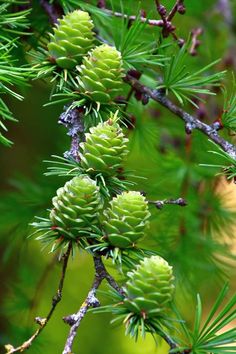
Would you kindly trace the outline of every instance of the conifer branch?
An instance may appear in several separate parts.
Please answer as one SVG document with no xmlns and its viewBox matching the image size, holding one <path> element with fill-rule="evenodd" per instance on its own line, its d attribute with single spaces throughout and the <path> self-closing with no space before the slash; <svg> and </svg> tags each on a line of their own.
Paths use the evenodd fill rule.
<svg viewBox="0 0 236 354">
<path fill-rule="evenodd" d="M 40 0 L 40 4 L 48 16 L 51 23 L 52 24 L 53 24 L 57 23 L 58 19 L 59 18 L 61 17 L 63 13 L 63 9 L 57 4 L 53 3 L 49 3 L 51 2 L 47 0 Z"/>
<path fill-rule="evenodd" d="M 58 303 L 61 301 L 64 282 L 68 263 L 69 257 L 71 253 L 72 248 L 72 244 L 70 242 L 67 249 L 67 250 L 63 256 L 62 257 L 63 264 L 62 265 L 62 271 L 59 283 L 57 292 L 53 298 L 52 299 L 52 305 L 50 310 L 46 318 L 37 317 L 35 318 L 35 322 L 40 326 L 30 338 L 21 345 L 19 347 L 15 348 L 11 345 L 9 344 L 5 345 L 5 349 L 7 350 L 7 354 L 12 354 L 18 352 L 22 352 L 28 349 L 32 344 L 35 339 L 36 339 L 46 326 L 53 314 Z"/>
<path fill-rule="evenodd" d="M 170 348 L 170 350 L 175 350 L 175 352 L 175 354 L 189 354 L 191 353 L 191 349 L 187 349 L 178 351 L 176 351 L 177 348 L 178 350 L 178 346 L 176 342 L 169 336 L 165 333 L 161 333 L 160 335 L 165 341 L 169 346 Z"/>
<path fill-rule="evenodd" d="M 82 320 L 85 316 L 90 307 L 99 307 L 100 303 L 96 296 L 96 292 L 103 280 L 106 279 L 111 286 L 123 296 L 123 292 L 122 290 L 113 278 L 107 271 L 104 265 L 100 256 L 94 256 L 94 260 L 95 274 L 93 283 L 91 289 L 88 294 L 85 300 L 77 313 L 67 316 L 63 318 L 64 322 L 71 326 L 70 330 L 64 349 L 63 354 L 68 354 L 72 353 L 72 348 L 74 340 L 77 334 L 78 329 Z"/>
<path fill-rule="evenodd" d="M 75 161 L 79 162 L 79 143 L 83 141 L 84 141 L 84 132 L 83 115 L 83 111 L 82 111 L 77 108 L 72 108 L 68 109 L 60 115 L 58 123 L 63 125 L 68 129 L 68 133 L 67 133 L 71 138 L 71 147 L 69 151 L 65 152 L 65 157 L 70 158 L 72 157 Z"/>
<path fill-rule="evenodd" d="M 232 159 L 236 160 L 236 146 L 230 143 L 226 140 L 219 136 L 218 132 L 214 125 L 208 125 L 202 122 L 197 118 L 186 112 L 181 108 L 176 105 L 169 99 L 165 96 L 163 90 L 152 89 L 144 85 L 139 81 L 131 75 L 127 74 L 124 80 L 134 88 L 137 93 L 141 94 L 146 95 L 150 98 L 159 103 L 185 122 L 186 131 L 189 135 L 195 128 L 200 131 L 224 150 Z"/>
<path fill-rule="evenodd" d="M 203 29 L 201 28 L 195 28 L 197 29 L 193 29 L 191 33 L 191 46 L 189 52 L 192 56 L 195 56 L 197 53 L 197 49 L 201 43 L 201 41 L 197 38 L 203 33 Z"/>
<path fill-rule="evenodd" d="M 167 21 L 171 21 L 178 11 L 180 14 L 184 14 L 185 12 L 184 0 L 177 0 L 175 4 L 171 10 L 168 16 L 167 17 Z"/>
<path fill-rule="evenodd" d="M 231 6 L 232 8 L 230 1 L 228 0 L 218 0 L 217 4 L 216 5 L 216 9 L 217 9 L 219 13 L 223 15 L 225 21 L 229 27 L 233 26 L 234 25 L 232 9 Z"/>
<path fill-rule="evenodd" d="M 143 16 L 138 17 L 133 15 L 129 15 L 122 13 L 114 11 L 107 9 L 103 9 L 104 12 L 111 16 L 127 19 L 127 20 L 132 22 L 138 19 L 142 22 L 145 23 L 146 23 L 151 26 L 163 27 L 164 25 L 164 24 L 163 20 L 149 19 Z M 172 22 L 167 21 L 168 26 L 172 26 L 171 23 Z"/>
<path fill-rule="evenodd" d="M 85 300 L 77 313 L 67 316 L 63 318 L 64 322 L 68 324 L 71 327 L 67 339 L 64 349 L 62 354 L 68 354 L 72 353 L 72 348 L 75 338 L 77 334 L 77 331 L 82 321 L 90 307 L 95 308 L 100 306 L 100 303 L 96 296 L 97 289 L 98 289 L 104 279 L 106 279 L 111 286 L 122 296 L 124 296 L 123 290 L 119 286 L 113 278 L 107 271 L 102 261 L 101 256 L 94 256 L 94 260 L 95 274 L 92 286 Z M 160 335 L 167 343 L 170 347 L 170 349 L 177 349 L 178 347 L 177 343 L 170 337 L 165 333 L 161 332 Z M 190 350 L 186 350 L 177 352 L 175 353 L 179 354 L 185 354 L 190 353 Z"/>
<path fill-rule="evenodd" d="M 49 276 L 52 271 L 54 271 L 54 268 L 58 261 L 58 254 L 55 254 L 53 258 L 51 260 L 46 266 L 35 288 L 35 293 L 31 302 L 30 308 L 29 309 L 29 313 L 28 318 L 30 322 L 35 309 L 37 309 L 39 301 L 41 300 L 41 297 L 43 293 L 46 281 L 47 281 Z"/>
<path fill-rule="evenodd" d="M 162 209 L 164 205 L 177 205 L 182 207 L 187 206 L 187 204 L 186 200 L 182 198 L 177 198 L 179 199 L 169 199 L 153 201 L 148 201 L 149 204 L 151 204 L 155 205 L 157 209 Z"/>
<path fill-rule="evenodd" d="M 102 9 L 106 8 L 106 0 L 98 0 L 97 5 L 97 7 Z"/>
</svg>

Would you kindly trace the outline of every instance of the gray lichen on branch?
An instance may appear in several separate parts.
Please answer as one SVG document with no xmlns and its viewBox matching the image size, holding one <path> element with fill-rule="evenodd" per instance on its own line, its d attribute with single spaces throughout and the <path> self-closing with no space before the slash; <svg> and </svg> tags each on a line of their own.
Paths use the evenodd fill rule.
<svg viewBox="0 0 236 354">
<path fill-rule="evenodd" d="M 69 108 L 65 107 L 65 111 L 60 115 L 58 123 L 63 125 L 68 129 L 68 133 L 67 133 L 71 138 L 71 147 L 69 151 L 65 152 L 65 154 L 64 154 L 66 158 L 71 158 L 75 159 L 75 161 L 79 162 L 79 145 L 83 140 L 84 142 L 84 131 L 83 114 L 83 110 L 79 110 L 78 108 Z"/>
</svg>

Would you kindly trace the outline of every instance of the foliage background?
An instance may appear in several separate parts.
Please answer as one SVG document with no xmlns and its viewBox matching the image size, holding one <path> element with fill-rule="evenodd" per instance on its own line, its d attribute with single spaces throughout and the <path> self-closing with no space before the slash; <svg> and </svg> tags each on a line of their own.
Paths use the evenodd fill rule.
<svg viewBox="0 0 236 354">
<path fill-rule="evenodd" d="M 207 307 L 222 284 L 222 270 L 226 271 L 228 277 L 232 278 L 235 270 L 234 258 L 230 255 L 234 242 L 234 185 L 229 194 L 227 185 L 214 178 L 216 170 L 205 169 L 198 164 L 212 161 L 212 156 L 206 151 L 213 147 L 200 133 L 195 132 L 191 138 L 186 138 L 182 122 L 152 102 L 144 108 L 133 100 L 133 109 L 136 120 L 136 129 L 129 131 L 131 153 L 127 165 L 129 169 L 135 169 L 137 174 L 149 178 L 140 180 L 137 188 L 145 191 L 150 199 L 160 199 L 183 196 L 188 200 L 189 206 L 185 208 L 167 206 L 161 212 L 153 208 L 152 227 L 149 231 L 150 236 L 143 244 L 157 250 L 173 264 L 178 278 L 177 295 L 179 304 L 187 320 L 191 323 L 196 291 L 202 294 Z M 10 149 L 0 146 L 0 175 L 1 187 L 0 210 L 0 248 L 1 262 L 0 273 L 1 279 L 0 302 L 0 345 L 12 342 L 19 344 L 32 333 L 33 317 L 45 315 L 56 289 L 60 270 L 59 265 L 53 262 L 53 255 L 41 251 L 41 245 L 32 239 L 27 239 L 30 229 L 28 225 L 34 215 L 38 215 L 50 206 L 50 200 L 58 186 L 63 183 L 62 179 L 42 176 L 46 166 L 41 161 L 49 158 L 51 154 L 61 155 L 69 147 L 69 139 L 65 133 L 65 129 L 56 123 L 63 106 L 42 107 L 47 101 L 50 89 L 49 84 L 41 81 L 34 81 L 30 89 L 24 90 L 25 99 L 22 103 L 9 99 L 9 105 L 19 120 L 18 124 L 9 124 L 10 136 L 15 145 Z M 234 26 L 229 27 L 222 15 L 216 11 L 216 0 L 186 0 L 187 15 L 183 16 L 176 16 L 175 21 L 180 37 L 187 38 L 192 28 L 201 27 L 205 30 L 201 38 L 202 43 L 196 57 L 189 56 L 187 64 L 195 70 L 218 58 L 224 58 L 215 70 L 221 70 L 226 67 L 235 71 L 235 30 Z M 28 352 L 49 354 L 60 352 L 66 338 L 68 329 L 61 319 L 65 315 L 73 313 L 83 301 L 92 281 L 91 260 L 85 253 L 79 253 L 70 264 L 65 285 L 63 299 L 47 328 Z M 83 320 L 75 346 L 81 353 L 110 354 L 116 351 L 124 354 L 157 352 L 154 341 L 148 337 L 145 342 L 135 343 L 123 335 L 123 328 L 112 328 L 109 324 L 110 317 L 106 315 L 89 315 Z M 195 114 L 203 114 L 203 119 L 212 122 L 219 116 L 222 102 L 220 97 L 207 98 L 206 110 L 203 106 Z M 35 1 L 37 15 L 33 21 L 40 21 L 41 28 L 47 29 L 47 17 Z M 147 10 L 154 9 L 152 0 L 141 1 L 141 7 Z M 136 1 L 129 0 L 124 2 L 131 14 Z M 163 354 L 168 351 L 163 342 Z M 170 8 L 170 1 L 162 2 Z M 225 268 L 224 261 L 231 265 Z"/>
</svg>

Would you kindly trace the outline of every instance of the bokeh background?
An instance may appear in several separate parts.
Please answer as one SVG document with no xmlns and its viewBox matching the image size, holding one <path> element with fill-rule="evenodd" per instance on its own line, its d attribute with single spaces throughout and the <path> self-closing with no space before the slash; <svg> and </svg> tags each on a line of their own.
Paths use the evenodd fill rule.
<svg viewBox="0 0 236 354">
<path fill-rule="evenodd" d="M 215 176 L 217 169 L 202 168 L 199 164 L 213 162 L 213 156 L 207 152 L 213 146 L 201 134 L 194 132 L 193 136 L 186 138 L 182 122 L 155 103 L 150 103 L 145 108 L 134 100 L 130 110 L 135 115 L 135 129 L 131 128 L 127 131 L 130 141 L 130 155 L 126 164 L 128 169 L 135 170 L 137 175 L 146 178 L 137 180 L 137 189 L 145 191 L 150 199 L 185 197 L 189 204 L 187 208 L 167 207 L 160 211 L 152 208 L 152 224 L 147 238 L 143 242 L 144 246 L 157 250 L 174 265 L 177 281 L 177 302 L 189 325 L 193 321 L 196 293 L 200 291 L 206 310 L 210 305 L 227 277 L 234 292 L 235 264 L 235 195 L 236 187 L 233 182 L 225 182 L 225 178 Z M 50 159 L 51 154 L 62 155 L 70 143 L 64 127 L 58 125 L 57 120 L 64 106 L 42 107 L 47 103 L 51 88 L 49 82 L 34 81 L 31 87 L 24 92 L 25 98 L 24 102 L 8 101 L 11 109 L 19 120 L 17 124 L 8 124 L 10 138 L 15 142 L 12 148 L 0 147 L 0 263 L 1 286 L 0 291 L 0 352 L 4 353 L 3 344 L 19 345 L 38 327 L 33 321 L 34 317 L 46 315 L 50 307 L 52 297 L 56 291 L 61 268 L 54 255 L 42 250 L 40 244 L 32 238 L 27 238 L 31 230 L 29 225 L 35 215 L 44 215 L 57 188 L 64 183 L 64 179 L 43 176 L 47 165 L 41 161 Z M 177 15 L 174 22 L 179 36 L 186 39 L 193 28 L 200 27 L 204 30 L 197 56 L 188 58 L 188 65 L 195 70 L 218 58 L 223 60 L 213 69 L 235 71 L 236 57 L 235 37 L 236 29 L 234 1 L 229 1 L 230 13 L 219 10 L 221 1 L 211 0 L 186 0 L 186 16 Z M 83 301 L 91 285 L 93 274 L 91 256 L 79 251 L 69 265 L 62 300 L 49 324 L 28 352 L 50 354 L 61 353 L 69 328 L 62 322 L 62 317 L 76 311 Z M 161 340 L 158 347 L 151 337 L 136 342 L 124 336 L 124 328 L 110 326 L 110 315 L 95 315 L 90 313 L 82 322 L 74 347 L 76 352 L 86 354 L 111 354 L 167 353 L 167 346 Z M 207 122 L 212 122 L 219 117 L 222 107 L 222 98 L 219 90 L 217 97 L 206 98 L 206 106 L 201 104 L 198 110 L 186 107 L 191 112 Z M 155 15 L 153 0 L 139 2 L 151 17 Z M 42 26 L 49 20 L 35 2 L 38 17 L 42 19 Z M 129 9 L 136 9 L 137 1 L 129 0 L 124 2 Z M 150 27 L 148 35 L 158 36 L 158 30 Z M 162 1 L 169 9 L 173 1 Z M 116 275 L 111 265 L 107 263 L 108 268 Z M 236 140 L 225 132 L 226 138 Z"/>
</svg>

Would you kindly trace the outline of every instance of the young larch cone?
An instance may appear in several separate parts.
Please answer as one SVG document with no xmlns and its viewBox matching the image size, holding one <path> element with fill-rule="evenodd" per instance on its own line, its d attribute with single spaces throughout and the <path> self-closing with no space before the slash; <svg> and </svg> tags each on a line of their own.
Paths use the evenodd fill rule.
<svg viewBox="0 0 236 354">
<path fill-rule="evenodd" d="M 139 314 L 144 318 L 160 317 L 165 314 L 168 307 L 173 298 L 174 288 L 174 279 L 171 266 L 161 256 L 151 256 L 153 257 L 143 259 L 137 267 L 136 269 L 128 273 L 128 280 L 125 286 L 125 290 L 126 296 L 124 302 L 124 306 L 134 313 Z"/>
<path fill-rule="evenodd" d="M 89 14 L 86 12 L 80 10 L 76 10 L 70 13 L 69 13 L 62 18 L 58 20 L 58 24 L 53 29 L 54 33 L 50 35 L 50 41 L 48 44 L 48 50 L 51 57 L 54 58 L 58 66 L 64 69 L 73 69 L 76 65 L 81 64 L 83 58 L 89 51 L 93 47 L 94 35 L 93 28 L 94 26 Z"/>
<path fill-rule="evenodd" d="M 102 173 L 103 175 L 112 176 L 116 174 L 117 170 L 121 165 L 124 159 L 128 153 L 127 144 L 128 140 L 123 133 L 118 123 L 110 118 L 108 121 L 100 123 L 95 127 L 90 128 L 90 132 L 85 134 L 85 142 L 80 144 L 81 148 L 81 166 L 89 172 Z"/>
<path fill-rule="evenodd" d="M 148 224 L 148 219 L 150 215 L 148 208 L 148 203 L 143 195 L 139 192 L 133 191 L 124 192 L 112 199 L 110 203 L 110 207 L 104 212 L 105 216 L 104 227 L 105 233 L 108 241 L 112 246 L 120 248 L 126 248 L 134 245 L 138 240 L 144 236 L 145 231 Z"/>
<path fill-rule="evenodd" d="M 77 77 L 81 91 L 82 92 L 89 96 L 92 101 L 98 102 L 102 104 L 106 104 L 112 102 L 116 96 L 121 95 L 122 81 L 122 62 L 121 53 L 114 48 L 104 43 L 103 45 L 96 47 L 90 52 L 88 56 L 84 58 L 83 62 L 79 69 L 80 75 Z"/>
<path fill-rule="evenodd" d="M 95 182 L 87 176 L 81 176 L 83 175 L 75 177 L 69 181 L 62 187 L 57 190 L 57 195 L 52 200 L 53 208 L 50 213 L 50 218 L 53 228 L 66 238 L 76 238 L 85 230 L 90 229 L 91 225 L 96 224 L 98 219 L 98 212 L 101 206 L 101 201 L 98 187 Z"/>
</svg>

